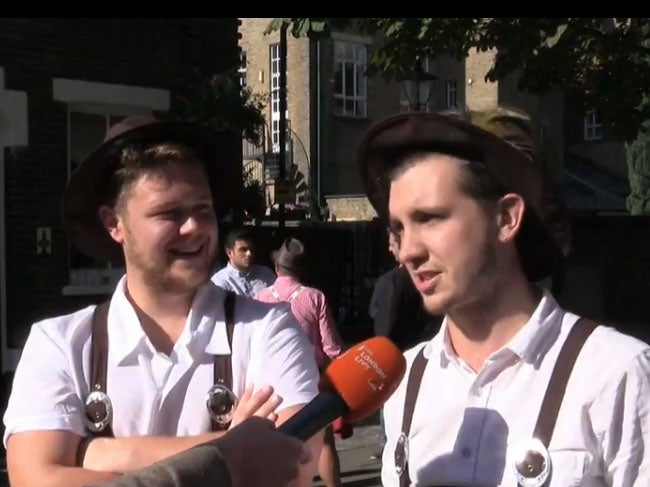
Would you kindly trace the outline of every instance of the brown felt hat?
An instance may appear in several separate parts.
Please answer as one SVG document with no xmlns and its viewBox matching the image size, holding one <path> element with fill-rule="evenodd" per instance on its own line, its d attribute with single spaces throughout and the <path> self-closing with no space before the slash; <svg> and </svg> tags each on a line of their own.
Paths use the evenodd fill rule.
<svg viewBox="0 0 650 487">
<path fill-rule="evenodd" d="M 303 271 L 307 266 L 307 254 L 304 244 L 299 240 L 295 238 L 287 238 L 282 244 L 280 248 L 272 253 L 273 261 L 278 265 L 286 269 L 293 271 Z"/>
<path fill-rule="evenodd" d="M 119 167 L 122 150 L 132 144 L 146 145 L 167 142 L 181 143 L 194 150 L 199 157 L 205 161 L 208 171 L 217 213 L 221 217 L 227 210 L 232 198 L 232 168 L 224 161 L 218 159 L 222 156 L 227 135 L 198 124 L 163 120 L 150 115 L 128 117 L 117 123 L 108 130 L 103 143 L 90 154 L 78 167 L 72 175 L 63 195 L 62 206 L 64 227 L 69 241 L 85 254 L 101 261 L 119 262 L 122 258 L 122 249 L 110 236 L 101 223 L 98 213 L 100 207 L 105 204 L 112 175 Z"/>
<path fill-rule="evenodd" d="M 526 203 L 526 217 L 517 241 L 524 269 L 531 280 L 537 280 L 549 275 L 566 250 L 570 236 L 568 222 L 547 190 L 540 161 L 535 151 L 529 117 L 521 110 L 499 107 L 483 111 L 432 113 L 417 112 L 400 114 L 389 118 L 373 126 L 361 141 L 358 153 L 358 163 L 369 200 L 381 218 L 387 218 L 390 181 L 390 173 L 408 154 L 428 151 L 448 154 L 464 159 L 483 163 L 491 174 L 506 190 L 520 195 Z"/>
</svg>

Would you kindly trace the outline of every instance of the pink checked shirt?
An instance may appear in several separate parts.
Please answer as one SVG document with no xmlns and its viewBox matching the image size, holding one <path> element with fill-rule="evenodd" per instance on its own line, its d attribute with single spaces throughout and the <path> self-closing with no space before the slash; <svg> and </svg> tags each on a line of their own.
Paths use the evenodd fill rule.
<svg viewBox="0 0 650 487">
<path fill-rule="evenodd" d="M 278 276 L 273 285 L 258 292 L 254 298 L 260 301 L 269 303 L 280 302 L 290 302 L 292 311 L 297 320 L 302 326 L 315 350 L 317 366 L 322 367 L 326 357 L 335 358 L 341 353 L 341 339 L 337 331 L 335 322 L 324 295 L 320 290 L 302 285 L 298 280 L 287 276 Z"/>
</svg>

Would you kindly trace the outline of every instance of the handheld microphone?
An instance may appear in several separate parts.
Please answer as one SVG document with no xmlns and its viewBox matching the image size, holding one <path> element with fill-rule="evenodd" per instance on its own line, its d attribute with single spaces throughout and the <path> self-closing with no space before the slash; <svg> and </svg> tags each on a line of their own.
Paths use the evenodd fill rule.
<svg viewBox="0 0 650 487">
<path fill-rule="evenodd" d="M 374 337 L 353 346 L 329 365 L 322 376 L 320 383 L 320 393 L 302 409 L 280 426 L 278 430 L 286 434 L 305 441 L 336 419 L 342 416 L 350 422 L 362 420 L 376 411 L 392 394 L 399 384 L 405 373 L 406 363 L 401 351 L 386 337 Z"/>
</svg>

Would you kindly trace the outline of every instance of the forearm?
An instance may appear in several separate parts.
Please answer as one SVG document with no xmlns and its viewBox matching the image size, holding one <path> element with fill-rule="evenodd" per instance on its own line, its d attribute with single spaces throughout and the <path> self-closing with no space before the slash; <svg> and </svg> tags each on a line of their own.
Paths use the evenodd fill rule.
<svg viewBox="0 0 650 487">
<path fill-rule="evenodd" d="M 200 444 L 208 442 L 222 436 L 224 432 L 211 433 L 195 436 L 178 437 L 156 436 L 148 436 L 124 438 L 98 438 L 90 443 L 84 459 L 84 467 L 103 472 L 117 472 L 124 473 L 143 468 Z"/>
<path fill-rule="evenodd" d="M 210 478 L 210 485 L 217 487 L 231 487 L 230 473 L 227 466 L 223 460 L 216 445 L 212 444 L 207 444 L 196 447 L 139 471 L 130 473 L 113 480 L 96 485 L 95 487 L 179 487 L 193 485 L 200 485 L 205 478 Z"/>
<path fill-rule="evenodd" d="M 298 478 L 291 484 L 291 487 L 309 487 L 313 485 L 313 480 L 317 470 L 319 459 L 323 444 L 324 431 L 322 431 L 307 441 L 307 443 L 311 451 L 311 456 L 312 458 L 310 462 L 301 466 Z"/>
<path fill-rule="evenodd" d="M 41 487 L 84 487 L 96 483 L 110 480 L 118 477 L 121 475 L 113 472 L 102 472 L 81 468 L 57 466 L 54 465 L 45 467 L 39 472 L 30 471 L 25 473 L 29 475 L 15 474 L 9 473 L 11 487 L 33 487 L 35 483 Z"/>
</svg>

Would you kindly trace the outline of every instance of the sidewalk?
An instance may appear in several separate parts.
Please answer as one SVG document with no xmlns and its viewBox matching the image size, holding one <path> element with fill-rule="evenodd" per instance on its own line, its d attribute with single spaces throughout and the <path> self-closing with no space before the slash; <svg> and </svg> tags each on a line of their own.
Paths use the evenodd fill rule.
<svg viewBox="0 0 650 487">
<path fill-rule="evenodd" d="M 369 458 L 379 449 L 378 436 L 379 426 L 375 424 L 363 424 L 354 428 L 353 437 L 343 440 L 336 437 L 337 449 L 341 463 L 342 479 L 342 485 L 349 487 L 381 487 L 380 471 L 382 462 Z M 317 480 L 313 487 L 322 487 L 323 483 Z"/>
</svg>

